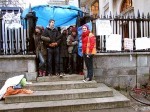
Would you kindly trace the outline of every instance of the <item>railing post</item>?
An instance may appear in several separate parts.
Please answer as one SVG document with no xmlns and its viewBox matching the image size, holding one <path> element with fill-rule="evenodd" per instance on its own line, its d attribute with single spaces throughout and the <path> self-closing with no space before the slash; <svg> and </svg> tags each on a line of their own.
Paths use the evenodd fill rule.
<svg viewBox="0 0 150 112">
<path fill-rule="evenodd" d="M 103 41 L 104 45 L 103 43 L 104 47 L 103 45 L 103 51 L 106 52 L 106 35 L 104 35 Z M 103 18 L 104 19 L 106 19 L 105 12 Z"/>
<path fill-rule="evenodd" d="M 141 37 L 141 28 L 140 21 L 141 23 L 140 18 L 140 13 L 138 9 L 137 22 L 137 37 Z"/>
<path fill-rule="evenodd" d="M 0 55 L 3 54 L 4 54 L 3 43 L 2 30 L 2 12 L 0 8 Z"/>
<path fill-rule="evenodd" d="M 148 36 L 150 39 L 150 14 L 148 12 L 147 16 L 148 22 L 147 20 L 148 24 Z"/>
<path fill-rule="evenodd" d="M 29 41 L 29 46 L 28 53 L 33 54 L 33 52 L 35 49 L 34 41 L 33 34 L 35 30 L 36 22 L 37 20 L 35 12 L 34 13 L 31 9 L 31 5 L 30 8 L 28 9 L 30 9 L 28 14 L 26 15 L 27 23 L 28 37 L 27 37 Z"/>
<path fill-rule="evenodd" d="M 135 33 L 136 29 L 135 31 L 135 25 L 136 19 L 135 18 L 135 14 L 133 14 L 133 51 L 137 50 L 136 49 L 135 40 L 136 40 Z"/>
</svg>

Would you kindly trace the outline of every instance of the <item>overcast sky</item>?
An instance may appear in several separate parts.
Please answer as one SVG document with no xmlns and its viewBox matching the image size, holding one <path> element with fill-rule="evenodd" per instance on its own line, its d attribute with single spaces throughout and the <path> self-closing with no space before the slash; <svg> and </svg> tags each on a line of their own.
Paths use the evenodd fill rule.
<svg viewBox="0 0 150 112">
<path fill-rule="evenodd" d="M 19 0 L 22 1 L 25 3 L 24 7 L 27 8 L 28 8 L 30 3 L 31 3 L 31 6 L 42 5 L 43 5 L 47 4 L 47 0 Z"/>
<path fill-rule="evenodd" d="M 21 3 L 22 1 L 26 4 L 24 4 L 24 8 L 28 8 L 30 3 L 31 3 L 31 6 L 42 5 L 44 5 L 48 3 L 46 2 L 50 0 L 20 0 Z M 72 5 L 79 7 L 78 6 L 78 0 L 69 0 L 69 4 Z M 65 1 L 63 0 L 56 0 L 59 1 Z"/>
</svg>

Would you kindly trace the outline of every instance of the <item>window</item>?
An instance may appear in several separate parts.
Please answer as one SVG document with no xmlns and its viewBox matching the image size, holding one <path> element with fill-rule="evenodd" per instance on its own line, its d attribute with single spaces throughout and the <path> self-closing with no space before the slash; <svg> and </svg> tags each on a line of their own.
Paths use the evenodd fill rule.
<svg viewBox="0 0 150 112">
<path fill-rule="evenodd" d="M 98 0 L 96 0 L 91 6 L 91 12 L 94 18 L 95 17 L 99 15 L 99 4 Z"/>
<path fill-rule="evenodd" d="M 124 0 L 122 4 L 120 12 L 123 12 L 132 7 L 132 0 Z"/>
</svg>

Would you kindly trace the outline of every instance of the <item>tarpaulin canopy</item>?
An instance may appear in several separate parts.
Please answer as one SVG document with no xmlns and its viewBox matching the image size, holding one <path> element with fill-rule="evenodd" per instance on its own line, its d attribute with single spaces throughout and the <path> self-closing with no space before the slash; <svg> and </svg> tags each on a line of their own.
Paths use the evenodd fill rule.
<svg viewBox="0 0 150 112">
<path fill-rule="evenodd" d="M 76 20 L 78 15 L 82 17 L 83 12 L 82 12 L 80 8 L 73 6 L 68 5 L 62 6 L 54 6 L 44 5 L 41 5 L 37 6 L 31 7 L 31 10 L 35 12 L 36 12 L 36 17 L 38 17 L 37 24 L 37 25 L 41 25 L 41 26 L 45 27 L 47 26 L 50 19 L 54 19 L 55 21 L 55 27 L 60 27 L 65 26 L 74 25 L 76 24 Z M 23 19 L 28 14 L 29 10 L 29 8 L 28 8 L 23 11 L 22 15 Z"/>
</svg>

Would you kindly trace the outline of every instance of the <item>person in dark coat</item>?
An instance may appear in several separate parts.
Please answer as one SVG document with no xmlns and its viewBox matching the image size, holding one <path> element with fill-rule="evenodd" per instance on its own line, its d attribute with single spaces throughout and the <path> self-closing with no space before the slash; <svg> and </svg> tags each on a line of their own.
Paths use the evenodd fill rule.
<svg viewBox="0 0 150 112">
<path fill-rule="evenodd" d="M 46 74 L 46 67 L 47 53 L 47 49 L 45 44 L 44 46 L 44 42 L 50 42 L 50 38 L 48 37 L 41 36 L 42 34 L 43 29 L 42 26 L 36 26 L 35 31 L 33 36 L 34 40 L 35 47 L 35 51 L 37 59 L 38 72 L 39 76 L 45 76 Z"/>
<path fill-rule="evenodd" d="M 56 20 L 51 19 L 49 22 L 49 26 L 46 28 L 45 29 L 42 35 L 46 37 L 49 37 L 50 38 L 50 42 L 49 43 L 45 43 L 47 47 L 48 57 L 47 71 L 48 75 L 53 75 L 51 74 L 60 75 L 60 58 L 59 60 L 60 56 L 59 50 L 60 42 L 61 40 L 59 31 L 54 27 L 55 21 Z M 54 72 L 52 71 L 52 67 L 54 67 Z M 54 60 L 54 63 L 51 62 Z"/>
<path fill-rule="evenodd" d="M 60 50 L 60 54 L 62 61 L 62 74 L 65 75 L 68 71 L 68 66 L 69 56 L 68 49 L 67 40 L 68 32 L 66 28 L 62 28 L 61 31 L 61 41 Z"/>
</svg>

